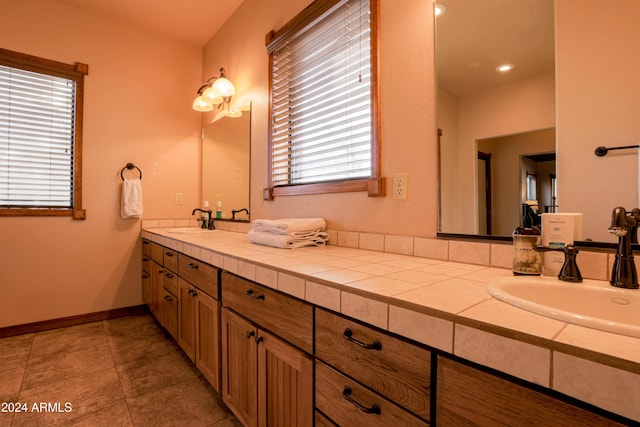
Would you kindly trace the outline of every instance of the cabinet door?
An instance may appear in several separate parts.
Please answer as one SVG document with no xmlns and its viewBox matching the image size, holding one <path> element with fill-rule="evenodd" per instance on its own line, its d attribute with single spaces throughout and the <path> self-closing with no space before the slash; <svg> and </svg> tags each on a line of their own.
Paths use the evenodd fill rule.
<svg viewBox="0 0 640 427">
<path fill-rule="evenodd" d="M 622 425 L 598 415 L 501 378 L 446 358 L 438 357 L 437 378 L 436 415 L 438 425 L 491 426 L 501 425 L 554 426 L 562 427 L 611 426 L 620 426 Z"/>
<path fill-rule="evenodd" d="M 257 329 L 250 323 L 227 309 L 223 309 L 221 317 L 222 335 L 222 396 L 223 400 L 245 426 L 253 427 L 257 426 L 257 354 L 256 345 Z"/>
<path fill-rule="evenodd" d="M 304 426 L 311 426 L 313 422 L 313 363 L 311 358 L 303 352 L 275 336 L 259 329 L 258 334 L 258 390 L 259 426 L 279 426 L 283 427 Z"/>
<path fill-rule="evenodd" d="M 178 299 L 173 295 L 165 290 L 162 303 L 163 303 L 163 325 L 174 339 L 177 339 L 178 325 Z"/>
<path fill-rule="evenodd" d="M 163 277 L 164 271 L 163 267 L 155 262 L 151 262 L 151 271 L 152 295 L 152 299 L 150 308 L 152 313 L 158 321 L 162 324 L 163 323 L 162 306 L 163 308 L 162 299 L 164 295 L 163 288 Z"/>
<path fill-rule="evenodd" d="M 196 300 L 197 305 L 196 310 L 197 315 L 196 330 L 197 334 L 196 351 L 196 365 L 211 384 L 216 391 L 220 392 L 220 303 L 201 291 Z"/>
<path fill-rule="evenodd" d="M 195 362 L 196 338 L 196 303 L 197 293 L 194 287 L 180 277 L 178 277 L 178 284 L 180 292 L 179 299 L 179 307 L 178 314 L 179 318 L 178 327 L 178 343 L 188 357 Z"/>
</svg>

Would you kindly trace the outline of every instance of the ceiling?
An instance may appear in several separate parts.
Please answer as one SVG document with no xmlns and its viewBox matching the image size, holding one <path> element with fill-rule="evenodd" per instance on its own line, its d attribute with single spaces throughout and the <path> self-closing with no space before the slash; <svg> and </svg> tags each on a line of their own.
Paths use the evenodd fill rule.
<svg viewBox="0 0 640 427">
<path fill-rule="evenodd" d="M 243 0 L 181 0 L 177 1 L 159 0 L 60 0 L 66 3 L 106 16 L 119 20 L 125 21 L 144 30 L 164 35 L 177 41 L 201 47 L 205 45 L 210 39 L 241 4 Z"/>
<path fill-rule="evenodd" d="M 438 86 L 450 92 L 459 95 L 469 94 L 514 81 L 552 72 L 555 68 L 554 51 L 554 0 L 437 0 L 447 7 L 445 14 L 436 19 L 436 38 Z M 515 67 L 510 73 L 501 75 L 495 71 L 496 66 L 505 63 L 512 63 Z"/>
</svg>

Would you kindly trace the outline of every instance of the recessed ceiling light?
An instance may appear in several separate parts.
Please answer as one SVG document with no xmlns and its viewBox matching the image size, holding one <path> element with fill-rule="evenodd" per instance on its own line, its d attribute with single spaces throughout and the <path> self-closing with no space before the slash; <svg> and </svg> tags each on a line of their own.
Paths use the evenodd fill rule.
<svg viewBox="0 0 640 427">
<path fill-rule="evenodd" d="M 440 3 L 436 3 L 435 6 L 435 17 L 439 17 L 443 15 L 445 13 L 447 9 L 445 5 Z"/>
<path fill-rule="evenodd" d="M 496 66 L 496 71 L 503 73 L 511 71 L 514 67 L 514 65 L 512 64 L 502 64 L 497 67 Z"/>
</svg>

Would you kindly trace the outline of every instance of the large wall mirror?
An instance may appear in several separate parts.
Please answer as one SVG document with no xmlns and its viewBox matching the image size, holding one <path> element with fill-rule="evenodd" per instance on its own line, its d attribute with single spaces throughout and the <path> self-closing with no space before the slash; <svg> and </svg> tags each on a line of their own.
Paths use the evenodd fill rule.
<svg viewBox="0 0 640 427">
<path fill-rule="evenodd" d="M 234 218 L 238 220 L 249 220 L 250 204 L 250 167 L 251 113 L 250 108 L 243 112 L 241 117 L 223 117 L 204 127 L 202 134 L 202 154 L 203 158 L 202 173 L 202 199 L 208 201 L 212 210 L 216 211 L 216 203 L 219 199 L 222 203 L 223 219 L 232 219 L 234 210 L 248 209 L 247 211 L 237 212 Z"/>
<path fill-rule="evenodd" d="M 600 0 L 439 0 L 447 6 L 446 12 L 436 19 L 436 60 L 438 84 L 438 128 L 442 130 L 440 145 L 440 234 L 488 235 L 507 237 L 519 222 L 520 203 L 528 201 L 561 212 L 583 213 L 582 240 L 606 246 L 617 243 L 617 237 L 608 232 L 614 207 L 636 208 L 640 203 L 637 149 L 615 150 L 603 157 L 593 154 L 596 147 L 634 146 L 640 144 L 640 56 L 636 55 L 640 40 L 640 0 L 618 0 L 614 6 Z M 495 67 L 508 62 L 516 67 L 510 73 L 498 74 Z"/>
<path fill-rule="evenodd" d="M 509 236 L 520 221 L 521 203 L 537 205 L 540 212 L 553 212 L 561 201 L 557 198 L 555 162 L 556 146 L 555 117 L 554 0 L 442 0 L 444 13 L 436 18 L 436 58 L 438 93 L 438 116 L 440 167 L 440 215 L 439 232 L 446 233 L 500 236 Z M 514 69 L 502 73 L 497 67 L 510 63 Z"/>
</svg>

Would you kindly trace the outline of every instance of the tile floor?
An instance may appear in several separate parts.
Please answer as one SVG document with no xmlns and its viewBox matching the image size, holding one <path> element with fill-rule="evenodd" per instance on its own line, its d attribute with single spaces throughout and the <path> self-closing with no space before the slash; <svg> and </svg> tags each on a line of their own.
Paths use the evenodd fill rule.
<svg viewBox="0 0 640 427">
<path fill-rule="evenodd" d="M 48 331 L 0 339 L 0 427 L 17 426 L 201 426 L 231 427 L 241 425 L 221 401 L 219 396 L 170 337 L 149 314 L 90 323 Z M 26 405 L 26 412 L 15 412 L 15 402 Z"/>
</svg>

